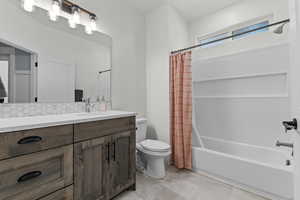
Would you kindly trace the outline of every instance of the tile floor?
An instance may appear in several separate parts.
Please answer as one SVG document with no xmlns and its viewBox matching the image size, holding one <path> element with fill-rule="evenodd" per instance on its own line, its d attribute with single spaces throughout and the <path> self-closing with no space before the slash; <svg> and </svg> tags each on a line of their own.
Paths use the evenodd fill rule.
<svg viewBox="0 0 300 200">
<path fill-rule="evenodd" d="M 140 174 L 137 175 L 137 191 L 128 191 L 123 193 L 115 199 L 118 200 L 268 200 L 261 197 L 236 188 L 219 182 L 204 176 L 188 171 L 179 171 L 174 168 L 170 168 L 167 173 L 166 179 L 162 180 L 155 180 L 144 176 Z"/>
</svg>

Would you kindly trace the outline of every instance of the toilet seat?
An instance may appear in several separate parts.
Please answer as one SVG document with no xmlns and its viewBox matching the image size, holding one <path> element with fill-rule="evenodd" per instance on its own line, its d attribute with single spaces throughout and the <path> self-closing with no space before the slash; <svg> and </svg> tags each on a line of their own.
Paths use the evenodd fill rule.
<svg viewBox="0 0 300 200">
<path fill-rule="evenodd" d="M 147 139 L 147 140 L 142 141 L 140 144 L 144 149 L 148 151 L 161 153 L 168 152 L 170 149 L 170 145 L 163 142 L 162 141 L 154 140 Z"/>
</svg>

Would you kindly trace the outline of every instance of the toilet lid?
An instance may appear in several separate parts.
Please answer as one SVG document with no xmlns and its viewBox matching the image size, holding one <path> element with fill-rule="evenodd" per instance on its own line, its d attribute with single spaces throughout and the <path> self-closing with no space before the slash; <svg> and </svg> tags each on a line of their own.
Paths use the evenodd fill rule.
<svg viewBox="0 0 300 200">
<path fill-rule="evenodd" d="M 163 142 L 156 140 L 151 140 L 147 139 L 149 140 L 145 140 L 140 143 L 143 148 L 150 151 L 157 152 L 165 152 L 170 150 L 170 145 L 167 144 Z"/>
</svg>

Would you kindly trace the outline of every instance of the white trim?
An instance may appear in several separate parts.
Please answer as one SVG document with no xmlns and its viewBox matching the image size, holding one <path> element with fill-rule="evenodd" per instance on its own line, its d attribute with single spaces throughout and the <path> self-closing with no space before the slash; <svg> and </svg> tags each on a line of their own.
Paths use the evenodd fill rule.
<svg viewBox="0 0 300 200">
<path fill-rule="evenodd" d="M 38 55 L 36 54 L 31 54 L 31 91 L 30 89 L 31 95 L 30 93 L 31 98 L 31 102 L 35 102 L 35 97 L 38 97 L 38 67 L 35 66 L 36 61 L 38 64 Z"/>
<path fill-rule="evenodd" d="M 196 80 L 192 82 L 194 83 L 215 81 L 226 80 L 236 79 L 253 78 L 258 77 L 273 76 L 282 75 L 286 75 L 289 73 L 285 71 L 280 71 L 278 72 L 274 72 L 262 73 L 252 74 L 244 75 L 228 76 L 212 78 Z"/>
<path fill-rule="evenodd" d="M 246 96 L 248 95 L 241 96 L 243 95 L 229 96 L 193 96 L 194 99 L 254 99 L 258 98 L 256 99 L 271 98 L 289 98 L 289 95 L 287 94 L 281 94 L 277 95 L 250 95 Z"/>
<path fill-rule="evenodd" d="M 17 70 L 16 69 L 15 74 L 22 75 L 31 75 L 31 71 L 25 70 Z"/>
<path fill-rule="evenodd" d="M 291 44 L 287 41 L 280 41 L 275 43 L 274 43 L 270 45 L 270 44 L 254 48 L 243 49 L 237 52 L 233 52 L 221 55 L 215 56 L 211 56 L 207 57 L 197 58 L 193 60 L 192 61 L 192 65 L 197 63 L 198 62 L 211 62 L 216 61 L 213 59 L 227 58 L 225 57 L 234 56 L 236 55 L 248 53 L 260 50 L 264 50 L 270 48 L 275 48 L 280 46 L 289 45 Z"/>
</svg>

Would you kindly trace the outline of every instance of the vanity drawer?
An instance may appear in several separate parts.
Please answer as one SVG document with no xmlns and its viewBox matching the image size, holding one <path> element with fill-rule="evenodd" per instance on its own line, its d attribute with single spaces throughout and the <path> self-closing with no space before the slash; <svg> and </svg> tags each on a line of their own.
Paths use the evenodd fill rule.
<svg viewBox="0 0 300 200">
<path fill-rule="evenodd" d="M 70 186 L 66 188 L 58 191 L 52 194 L 47 196 L 40 199 L 38 200 L 73 200 L 73 186 Z"/>
<path fill-rule="evenodd" d="M 0 161 L 0 200 L 36 200 L 46 195 L 70 185 L 73 183 L 73 146 L 69 145 L 61 148 L 53 149 L 19 157 Z"/>
<path fill-rule="evenodd" d="M 73 125 L 67 125 L 63 126 L 60 126 L 44 128 L 22 131 L 6 133 L 0 133 L 0 160 L 8 158 L 35 152 L 48 149 L 65 145 L 73 143 Z"/>
<path fill-rule="evenodd" d="M 115 133 L 116 133 L 124 131 L 133 130 L 135 129 L 135 117 L 126 117 L 128 118 L 123 118 L 107 120 L 103 120 L 94 122 L 83 123 L 74 125 L 74 138 L 75 142 L 77 142 L 105 136 Z"/>
</svg>

